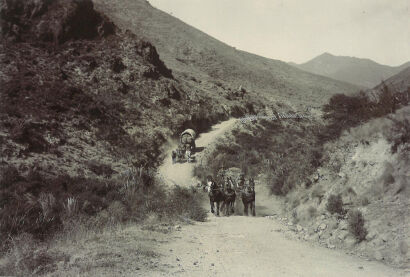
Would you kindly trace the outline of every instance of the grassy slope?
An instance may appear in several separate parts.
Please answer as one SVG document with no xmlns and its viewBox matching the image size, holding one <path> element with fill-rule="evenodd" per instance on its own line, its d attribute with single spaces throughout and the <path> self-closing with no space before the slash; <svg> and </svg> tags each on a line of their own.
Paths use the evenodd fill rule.
<svg viewBox="0 0 410 277">
<path fill-rule="evenodd" d="M 153 42 L 167 65 L 176 72 L 187 73 L 201 79 L 215 81 L 219 80 L 229 88 L 237 89 L 241 84 L 248 90 L 259 93 L 254 96 L 263 95 L 273 100 L 281 100 L 296 104 L 312 105 L 316 106 L 324 103 L 334 93 L 350 93 L 357 90 L 357 87 L 344 83 L 308 73 L 294 68 L 280 61 L 265 58 L 238 50 L 223 43 L 163 12 L 150 6 L 145 0 L 132 1 L 128 0 L 122 1 L 95 0 L 96 8 L 108 14 L 119 26 L 129 29 Z"/>
</svg>

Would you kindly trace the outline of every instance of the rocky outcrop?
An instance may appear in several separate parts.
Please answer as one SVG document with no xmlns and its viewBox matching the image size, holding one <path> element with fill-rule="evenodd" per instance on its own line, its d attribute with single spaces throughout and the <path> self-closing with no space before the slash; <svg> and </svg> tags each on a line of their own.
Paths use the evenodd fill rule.
<svg viewBox="0 0 410 277">
<path fill-rule="evenodd" d="M 153 45 L 148 42 L 142 40 L 137 43 L 136 48 L 136 52 L 141 56 L 148 62 L 154 66 L 148 69 L 144 72 L 144 76 L 149 78 L 158 79 L 159 76 L 162 75 L 166 77 L 172 78 L 172 74 L 171 70 L 166 67 L 164 63 L 159 57 L 157 51 Z"/>
<path fill-rule="evenodd" d="M 29 0 L 25 1 L 15 0 L 3 0 L 1 4 L 1 9 L 0 13 L 1 19 L 1 35 L 8 40 L 15 41 L 27 41 L 31 39 L 36 39 L 45 42 L 53 42 L 59 44 L 72 39 L 91 39 L 97 37 L 104 37 L 115 33 L 115 26 L 108 18 L 95 11 L 91 0 Z"/>
</svg>

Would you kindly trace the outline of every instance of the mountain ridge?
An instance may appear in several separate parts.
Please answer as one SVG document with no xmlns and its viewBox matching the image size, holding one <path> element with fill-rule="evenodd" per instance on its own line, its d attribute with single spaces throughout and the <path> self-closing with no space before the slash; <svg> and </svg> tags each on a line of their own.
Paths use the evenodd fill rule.
<svg viewBox="0 0 410 277">
<path fill-rule="evenodd" d="M 110 16 L 117 25 L 127 28 L 150 41 L 155 45 L 164 61 L 173 71 L 183 75 L 188 73 L 202 80 L 219 80 L 223 83 L 227 83 L 235 89 L 242 85 L 246 89 L 256 93 L 266 95 L 273 99 L 299 105 L 308 102 L 321 105 L 332 95 L 336 93 L 344 93 L 349 94 L 357 91 L 360 87 L 297 70 L 284 62 L 266 58 L 239 50 L 216 39 L 172 16 L 151 6 L 147 1 L 140 0 L 136 1 L 125 0 L 121 1 L 94 0 L 96 9 Z"/>
<path fill-rule="evenodd" d="M 305 71 L 342 81 L 368 88 L 372 88 L 379 84 L 380 82 L 393 76 L 408 67 L 410 67 L 410 61 L 398 66 L 394 66 L 384 65 L 367 58 L 360 58 L 348 56 L 337 56 L 326 52 L 302 64 L 290 63 L 289 64 Z"/>
</svg>

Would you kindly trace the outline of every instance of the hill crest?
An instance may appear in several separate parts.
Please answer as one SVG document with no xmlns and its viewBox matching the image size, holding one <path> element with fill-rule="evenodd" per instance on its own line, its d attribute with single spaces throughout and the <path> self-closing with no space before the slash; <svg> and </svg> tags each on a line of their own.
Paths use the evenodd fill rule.
<svg viewBox="0 0 410 277">
<path fill-rule="evenodd" d="M 304 63 L 300 64 L 290 63 L 294 66 L 305 71 L 342 81 L 357 85 L 362 87 L 371 88 L 379 84 L 380 82 L 389 78 L 410 66 L 410 61 L 399 66 L 391 66 L 380 64 L 368 58 L 361 58 L 346 56 L 337 56 L 327 52 L 326 52 Z"/>
</svg>

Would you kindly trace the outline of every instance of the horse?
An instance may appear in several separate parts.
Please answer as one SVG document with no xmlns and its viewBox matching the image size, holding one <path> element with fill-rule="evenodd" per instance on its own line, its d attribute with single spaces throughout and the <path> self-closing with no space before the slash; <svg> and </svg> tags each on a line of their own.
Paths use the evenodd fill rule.
<svg viewBox="0 0 410 277">
<path fill-rule="evenodd" d="M 248 207 L 249 205 L 253 216 L 257 215 L 256 214 L 255 209 L 255 192 L 253 188 L 254 187 L 248 186 L 244 188 L 245 189 L 241 192 L 241 196 L 244 207 L 244 213 L 247 217 L 248 215 Z"/>
<path fill-rule="evenodd" d="M 215 202 L 216 204 L 216 209 L 217 207 L 216 215 L 219 216 L 220 206 L 220 202 L 224 203 L 225 197 L 224 193 L 223 192 L 215 182 L 211 181 L 211 183 L 208 187 L 208 195 L 210 200 L 211 210 L 212 213 L 215 213 L 214 208 Z"/>
<path fill-rule="evenodd" d="M 224 195 L 224 199 L 223 206 L 225 209 L 225 215 L 229 216 L 232 213 L 234 213 L 234 206 L 236 198 L 236 195 L 235 190 L 234 190 L 229 187 L 225 190 Z"/>
</svg>

